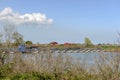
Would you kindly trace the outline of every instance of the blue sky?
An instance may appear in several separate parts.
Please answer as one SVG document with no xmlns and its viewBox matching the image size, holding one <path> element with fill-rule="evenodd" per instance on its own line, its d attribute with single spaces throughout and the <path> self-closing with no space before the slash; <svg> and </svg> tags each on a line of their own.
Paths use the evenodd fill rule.
<svg viewBox="0 0 120 80">
<path fill-rule="evenodd" d="M 0 12 L 1 12 L 7 8 L 8 11 L 12 10 L 12 12 L 10 13 L 19 14 L 20 20 L 21 18 L 20 16 L 23 16 L 25 20 L 25 17 L 27 17 L 22 15 L 29 14 L 30 14 L 30 16 L 34 13 L 38 14 L 39 17 L 42 18 L 41 16 L 43 16 L 40 14 L 44 14 L 46 18 L 39 23 L 39 20 L 36 25 L 36 23 L 31 23 L 29 20 L 27 24 L 21 24 L 22 22 L 18 24 L 17 23 L 18 30 L 24 37 L 25 40 L 30 40 L 36 43 L 36 42 L 43 43 L 48 43 L 52 41 L 56 41 L 60 43 L 68 42 L 77 43 L 82 43 L 84 42 L 84 38 L 86 37 L 90 38 L 93 43 L 115 43 L 117 42 L 118 34 L 116 33 L 120 32 L 120 1 L 118 0 L 0 0 Z M 5 14 L 4 16 L 1 17 L 5 17 Z M 12 18 L 11 16 L 10 20 Z"/>
</svg>

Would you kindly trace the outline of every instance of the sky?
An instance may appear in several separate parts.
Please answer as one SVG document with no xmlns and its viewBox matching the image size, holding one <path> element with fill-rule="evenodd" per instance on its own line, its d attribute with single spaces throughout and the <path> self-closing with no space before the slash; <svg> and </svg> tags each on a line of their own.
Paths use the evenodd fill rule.
<svg viewBox="0 0 120 80">
<path fill-rule="evenodd" d="M 11 23 L 15 25 L 20 33 L 24 36 L 24 40 L 29 40 L 34 42 L 35 43 L 39 42 L 40 43 L 49 43 L 53 41 L 60 43 L 70 42 L 71 43 L 84 43 L 84 38 L 87 37 L 93 42 L 91 43 L 117 43 L 118 35 L 120 31 L 120 0 L 0 0 L 0 26 L 1 32 L 4 25 L 4 24 L 8 24 Z"/>
</svg>

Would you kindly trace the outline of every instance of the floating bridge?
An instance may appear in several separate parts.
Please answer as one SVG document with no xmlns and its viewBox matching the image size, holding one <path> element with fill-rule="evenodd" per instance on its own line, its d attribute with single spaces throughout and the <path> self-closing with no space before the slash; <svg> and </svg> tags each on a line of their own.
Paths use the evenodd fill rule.
<svg viewBox="0 0 120 80">
<path fill-rule="evenodd" d="M 61 50 L 59 49 L 55 50 L 57 49 L 44 50 L 39 50 L 39 53 L 43 53 L 47 51 L 49 51 L 51 53 L 86 53 L 99 52 L 107 52 L 105 50 L 96 48 L 85 48 L 81 49 L 75 49 L 77 50 L 71 49 L 67 50 L 63 49 Z"/>
</svg>

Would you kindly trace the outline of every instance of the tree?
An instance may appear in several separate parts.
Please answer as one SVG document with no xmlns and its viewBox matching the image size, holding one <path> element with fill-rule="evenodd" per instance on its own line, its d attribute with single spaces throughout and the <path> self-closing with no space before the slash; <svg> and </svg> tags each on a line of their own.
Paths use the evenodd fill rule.
<svg viewBox="0 0 120 80">
<path fill-rule="evenodd" d="M 118 33 L 118 41 L 117 42 L 119 46 L 120 44 L 120 33 Z"/>
<path fill-rule="evenodd" d="M 23 35 L 22 35 L 16 31 L 16 33 L 15 31 L 12 35 L 12 37 L 14 41 L 14 45 L 17 46 L 22 43 L 24 42 L 23 37 Z"/>
<path fill-rule="evenodd" d="M 12 45 L 13 42 L 14 46 L 18 46 L 20 44 L 24 42 L 23 39 L 23 35 L 22 35 L 19 33 L 18 32 L 16 27 L 12 24 L 6 24 L 3 28 L 4 32 L 4 36 L 6 44 L 6 45 L 9 49 Z"/>
<path fill-rule="evenodd" d="M 90 39 L 86 37 L 84 43 L 85 47 L 92 47 L 93 45 Z"/>
<path fill-rule="evenodd" d="M 32 41 L 26 41 L 26 45 L 32 45 L 33 44 Z"/>
<path fill-rule="evenodd" d="M 0 33 L 0 45 L 2 45 L 2 40 L 3 34 Z"/>
<path fill-rule="evenodd" d="M 12 37 L 14 32 L 16 32 L 16 29 L 14 25 L 10 24 L 6 24 L 3 28 L 4 32 L 4 37 L 6 41 L 6 46 L 9 47 L 10 47 L 13 40 L 13 38 Z"/>
</svg>

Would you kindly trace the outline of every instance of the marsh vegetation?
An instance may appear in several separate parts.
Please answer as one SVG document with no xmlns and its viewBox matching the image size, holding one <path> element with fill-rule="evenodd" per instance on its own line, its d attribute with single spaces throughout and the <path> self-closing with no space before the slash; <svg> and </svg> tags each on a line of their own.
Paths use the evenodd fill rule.
<svg viewBox="0 0 120 80">
<path fill-rule="evenodd" d="M 94 60 L 95 60 L 93 64 L 88 64 L 85 59 L 81 61 L 81 59 L 77 58 L 73 58 L 72 56 L 60 53 L 56 54 L 50 53 L 45 52 L 47 53 L 35 54 L 7 54 L 9 55 L 5 56 L 6 58 L 4 64 L 1 64 L 0 67 L 0 79 L 5 80 L 120 80 L 120 54 L 118 53 L 113 54 L 115 55 L 109 54 L 105 54 L 99 53 L 99 58 L 94 58 Z M 81 54 L 80 52 L 79 54 Z M 83 52 L 82 54 L 84 54 Z M 0 63 L 2 63 L 1 61 Z"/>
</svg>

